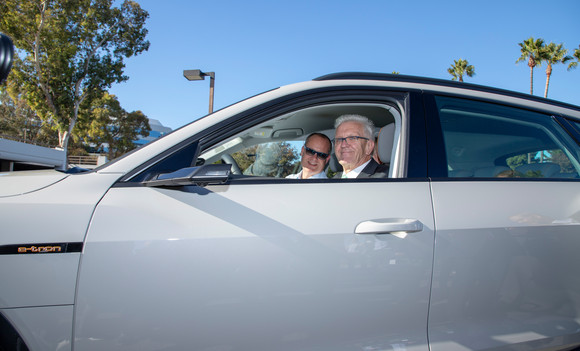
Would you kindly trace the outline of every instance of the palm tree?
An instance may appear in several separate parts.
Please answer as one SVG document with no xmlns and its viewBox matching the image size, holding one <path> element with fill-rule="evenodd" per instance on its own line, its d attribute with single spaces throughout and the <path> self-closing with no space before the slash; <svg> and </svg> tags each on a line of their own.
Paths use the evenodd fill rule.
<svg viewBox="0 0 580 351">
<path fill-rule="evenodd" d="M 518 44 L 521 48 L 521 56 L 516 62 L 516 63 L 527 60 L 530 68 L 530 94 L 533 94 L 533 70 L 536 66 L 540 66 L 543 59 L 544 53 L 544 40 L 540 38 L 535 40 L 531 37 Z"/>
<path fill-rule="evenodd" d="M 453 76 L 452 80 L 458 80 L 463 83 L 463 75 L 466 75 L 472 78 L 475 74 L 474 66 L 469 64 L 467 60 L 460 59 L 458 60 L 454 60 L 454 65 L 453 63 L 449 69 L 448 67 L 448 72 Z"/>
<path fill-rule="evenodd" d="M 564 64 L 569 61 L 573 59 L 572 56 L 567 56 L 567 49 L 563 48 L 563 44 L 556 44 L 552 42 L 546 46 L 544 50 L 545 57 L 543 58 L 547 65 L 546 74 L 547 78 L 546 79 L 545 92 L 544 97 L 547 98 L 549 84 L 552 72 L 552 65 L 561 63 Z"/>
<path fill-rule="evenodd" d="M 570 64 L 568 66 L 568 70 L 573 69 L 571 68 L 575 68 L 578 66 L 578 62 L 580 62 L 580 46 L 579 44 L 579 48 L 574 51 L 573 57 L 576 58 L 576 61 L 570 62 Z"/>
</svg>

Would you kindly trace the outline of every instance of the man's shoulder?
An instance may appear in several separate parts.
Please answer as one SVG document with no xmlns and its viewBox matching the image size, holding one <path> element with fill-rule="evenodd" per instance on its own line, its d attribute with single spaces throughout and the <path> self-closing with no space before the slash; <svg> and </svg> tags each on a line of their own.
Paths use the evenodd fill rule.
<svg viewBox="0 0 580 351">
<path fill-rule="evenodd" d="M 359 176 L 359 177 L 364 178 L 362 177 L 379 178 L 387 178 L 388 176 L 390 166 L 386 164 L 381 164 L 377 163 L 374 159 L 371 159 L 369 163 L 363 170 Z"/>
</svg>

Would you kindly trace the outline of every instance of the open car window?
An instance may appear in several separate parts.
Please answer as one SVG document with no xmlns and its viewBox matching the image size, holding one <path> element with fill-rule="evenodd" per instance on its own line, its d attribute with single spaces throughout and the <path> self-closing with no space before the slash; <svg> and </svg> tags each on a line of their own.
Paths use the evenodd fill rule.
<svg viewBox="0 0 580 351">
<path fill-rule="evenodd" d="M 343 114 L 361 114 L 372 120 L 375 125 L 375 136 L 384 125 L 395 124 L 394 135 L 400 135 L 401 115 L 395 107 L 381 104 L 334 104 L 306 108 L 275 117 L 265 122 L 247 129 L 203 150 L 198 159 L 198 164 L 224 163 L 232 164 L 232 173 L 239 178 L 253 177 L 274 178 L 284 178 L 301 170 L 301 149 L 308 135 L 315 132 L 324 134 L 332 140 L 334 136 L 334 121 Z M 341 169 L 334 155 L 334 148 L 331 152 L 331 161 L 325 171 L 330 178 Z M 389 152 L 396 155 L 399 136 L 389 147 Z"/>
</svg>

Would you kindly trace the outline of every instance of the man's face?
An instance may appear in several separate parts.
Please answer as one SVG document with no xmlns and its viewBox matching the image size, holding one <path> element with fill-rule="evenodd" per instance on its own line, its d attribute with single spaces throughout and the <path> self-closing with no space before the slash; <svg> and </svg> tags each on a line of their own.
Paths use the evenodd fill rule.
<svg viewBox="0 0 580 351">
<path fill-rule="evenodd" d="M 303 169 L 308 169 L 312 175 L 319 173 L 323 171 L 330 158 L 330 146 L 328 143 L 328 141 L 321 137 L 314 135 L 308 141 L 302 149 L 301 154 L 302 158 L 301 161 Z M 307 152 L 305 148 L 307 148 L 316 152 L 328 154 L 327 158 L 320 158 L 319 155 L 312 154 L 311 152 Z"/>
<path fill-rule="evenodd" d="M 339 162 L 343 167 L 345 171 L 349 171 L 361 165 L 370 159 L 374 148 L 374 141 L 361 139 L 351 140 L 335 143 L 335 153 Z M 365 137 L 363 127 L 360 123 L 353 121 L 347 121 L 340 124 L 335 133 L 335 139 L 341 138 L 345 138 L 353 136 Z"/>
</svg>

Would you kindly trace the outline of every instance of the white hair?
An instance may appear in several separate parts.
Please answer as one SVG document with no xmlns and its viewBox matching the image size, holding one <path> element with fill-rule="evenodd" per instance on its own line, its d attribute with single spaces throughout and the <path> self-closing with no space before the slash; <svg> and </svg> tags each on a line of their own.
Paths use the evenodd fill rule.
<svg viewBox="0 0 580 351">
<path fill-rule="evenodd" d="M 374 132 L 374 124 L 371 120 L 364 116 L 355 114 L 346 114 L 338 117 L 335 122 L 335 129 L 339 127 L 342 123 L 347 122 L 351 122 L 349 121 L 360 123 L 363 127 L 363 131 L 366 137 L 372 140 Z"/>
</svg>

